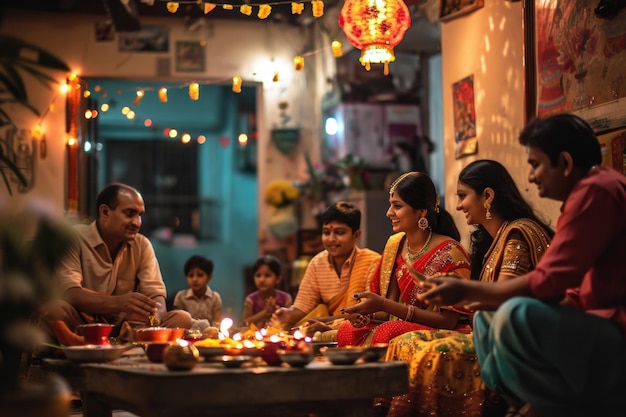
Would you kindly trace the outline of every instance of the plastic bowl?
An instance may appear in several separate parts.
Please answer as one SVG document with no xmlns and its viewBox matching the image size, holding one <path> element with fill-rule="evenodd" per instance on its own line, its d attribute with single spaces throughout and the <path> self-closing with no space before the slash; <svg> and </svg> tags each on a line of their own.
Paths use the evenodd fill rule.
<svg viewBox="0 0 626 417">
<path fill-rule="evenodd" d="M 277 350 L 277 354 L 283 362 L 288 364 L 292 367 L 300 368 L 305 366 L 313 360 L 315 356 L 311 350 L 307 351 L 290 350 Z"/>
<path fill-rule="evenodd" d="M 142 342 L 160 342 L 164 343 L 170 341 L 172 336 L 172 329 L 163 327 L 148 327 L 146 328 L 137 329 L 135 332 L 137 339 Z"/>
<path fill-rule="evenodd" d="M 332 364 L 337 365 L 350 365 L 355 363 L 365 352 L 365 348 L 361 347 L 353 346 L 346 346 L 344 347 L 337 347 L 333 348 L 323 347 L 320 350 L 323 356 L 327 358 Z"/>
</svg>

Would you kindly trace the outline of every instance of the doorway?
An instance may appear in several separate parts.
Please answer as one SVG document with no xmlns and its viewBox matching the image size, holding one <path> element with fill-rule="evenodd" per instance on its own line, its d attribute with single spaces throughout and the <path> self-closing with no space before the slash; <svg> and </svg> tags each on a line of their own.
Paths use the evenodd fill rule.
<svg viewBox="0 0 626 417">
<path fill-rule="evenodd" d="M 240 94 L 233 93 L 229 85 L 207 83 L 199 85 L 198 98 L 194 100 L 189 93 L 190 82 L 102 79 L 87 79 L 90 108 L 98 112 L 84 142 L 86 146 L 81 151 L 95 167 L 86 170 L 95 172 L 98 191 L 110 182 L 124 182 L 138 189 L 143 195 L 146 205 L 142 231 L 153 244 L 167 288 L 169 306 L 177 291 L 187 288 L 183 266 L 190 255 L 199 254 L 212 259 L 215 265 L 211 288 L 222 296 L 225 315 L 238 319 L 243 311 L 245 266 L 254 262 L 258 254 L 258 231 L 256 148 L 257 85 L 243 87 Z M 244 145 L 238 140 L 243 133 L 249 140 Z M 167 87 L 166 101 L 159 93 Z"/>
</svg>

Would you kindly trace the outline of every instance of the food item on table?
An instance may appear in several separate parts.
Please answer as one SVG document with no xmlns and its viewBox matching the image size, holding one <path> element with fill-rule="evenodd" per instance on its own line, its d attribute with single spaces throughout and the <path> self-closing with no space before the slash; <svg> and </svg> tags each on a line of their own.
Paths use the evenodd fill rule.
<svg viewBox="0 0 626 417">
<path fill-rule="evenodd" d="M 315 342 L 336 342 L 337 334 L 337 330 L 329 330 L 324 332 L 318 331 L 315 332 L 312 338 L 314 343 Z"/>
<path fill-rule="evenodd" d="M 212 339 L 218 339 L 220 331 L 218 328 L 214 327 L 206 327 L 202 332 L 205 337 Z"/>
<path fill-rule="evenodd" d="M 197 364 L 199 356 L 199 350 L 193 345 L 184 346 L 178 345 L 169 345 L 163 350 L 162 361 L 169 370 L 180 371 L 190 370 Z"/>
</svg>

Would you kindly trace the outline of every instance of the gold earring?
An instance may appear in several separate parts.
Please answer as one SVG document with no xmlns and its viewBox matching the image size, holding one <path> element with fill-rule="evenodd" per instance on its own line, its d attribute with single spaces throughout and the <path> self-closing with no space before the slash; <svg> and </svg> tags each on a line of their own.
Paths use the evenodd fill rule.
<svg viewBox="0 0 626 417">
<path fill-rule="evenodd" d="M 485 218 L 488 220 L 492 219 L 492 216 L 490 212 L 490 208 L 491 206 L 489 202 L 487 200 L 484 204 L 484 208 L 486 209 Z"/>
</svg>

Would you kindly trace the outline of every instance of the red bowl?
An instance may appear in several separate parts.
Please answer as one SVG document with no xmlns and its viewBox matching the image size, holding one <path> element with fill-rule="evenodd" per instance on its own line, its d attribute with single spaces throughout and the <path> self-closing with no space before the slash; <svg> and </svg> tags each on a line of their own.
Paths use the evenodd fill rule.
<svg viewBox="0 0 626 417">
<path fill-rule="evenodd" d="M 170 345 L 170 342 L 147 342 L 144 348 L 147 358 L 152 362 L 159 363 L 163 362 L 163 353 L 166 347 Z"/>
<path fill-rule="evenodd" d="M 187 329 L 178 327 L 176 328 L 171 328 L 171 330 L 170 341 L 175 342 L 179 339 L 183 338 Z"/>
<path fill-rule="evenodd" d="M 98 323 L 93 323 L 89 324 L 78 325 L 76 328 L 76 333 L 79 335 L 84 336 L 85 342 L 86 344 L 99 345 L 110 345 L 109 336 L 114 326 L 110 324 Z"/>
<path fill-rule="evenodd" d="M 172 329 L 163 327 L 149 327 L 145 328 L 141 328 L 134 331 L 137 339 L 142 342 L 159 342 L 164 343 L 170 341 L 172 336 Z"/>
</svg>

